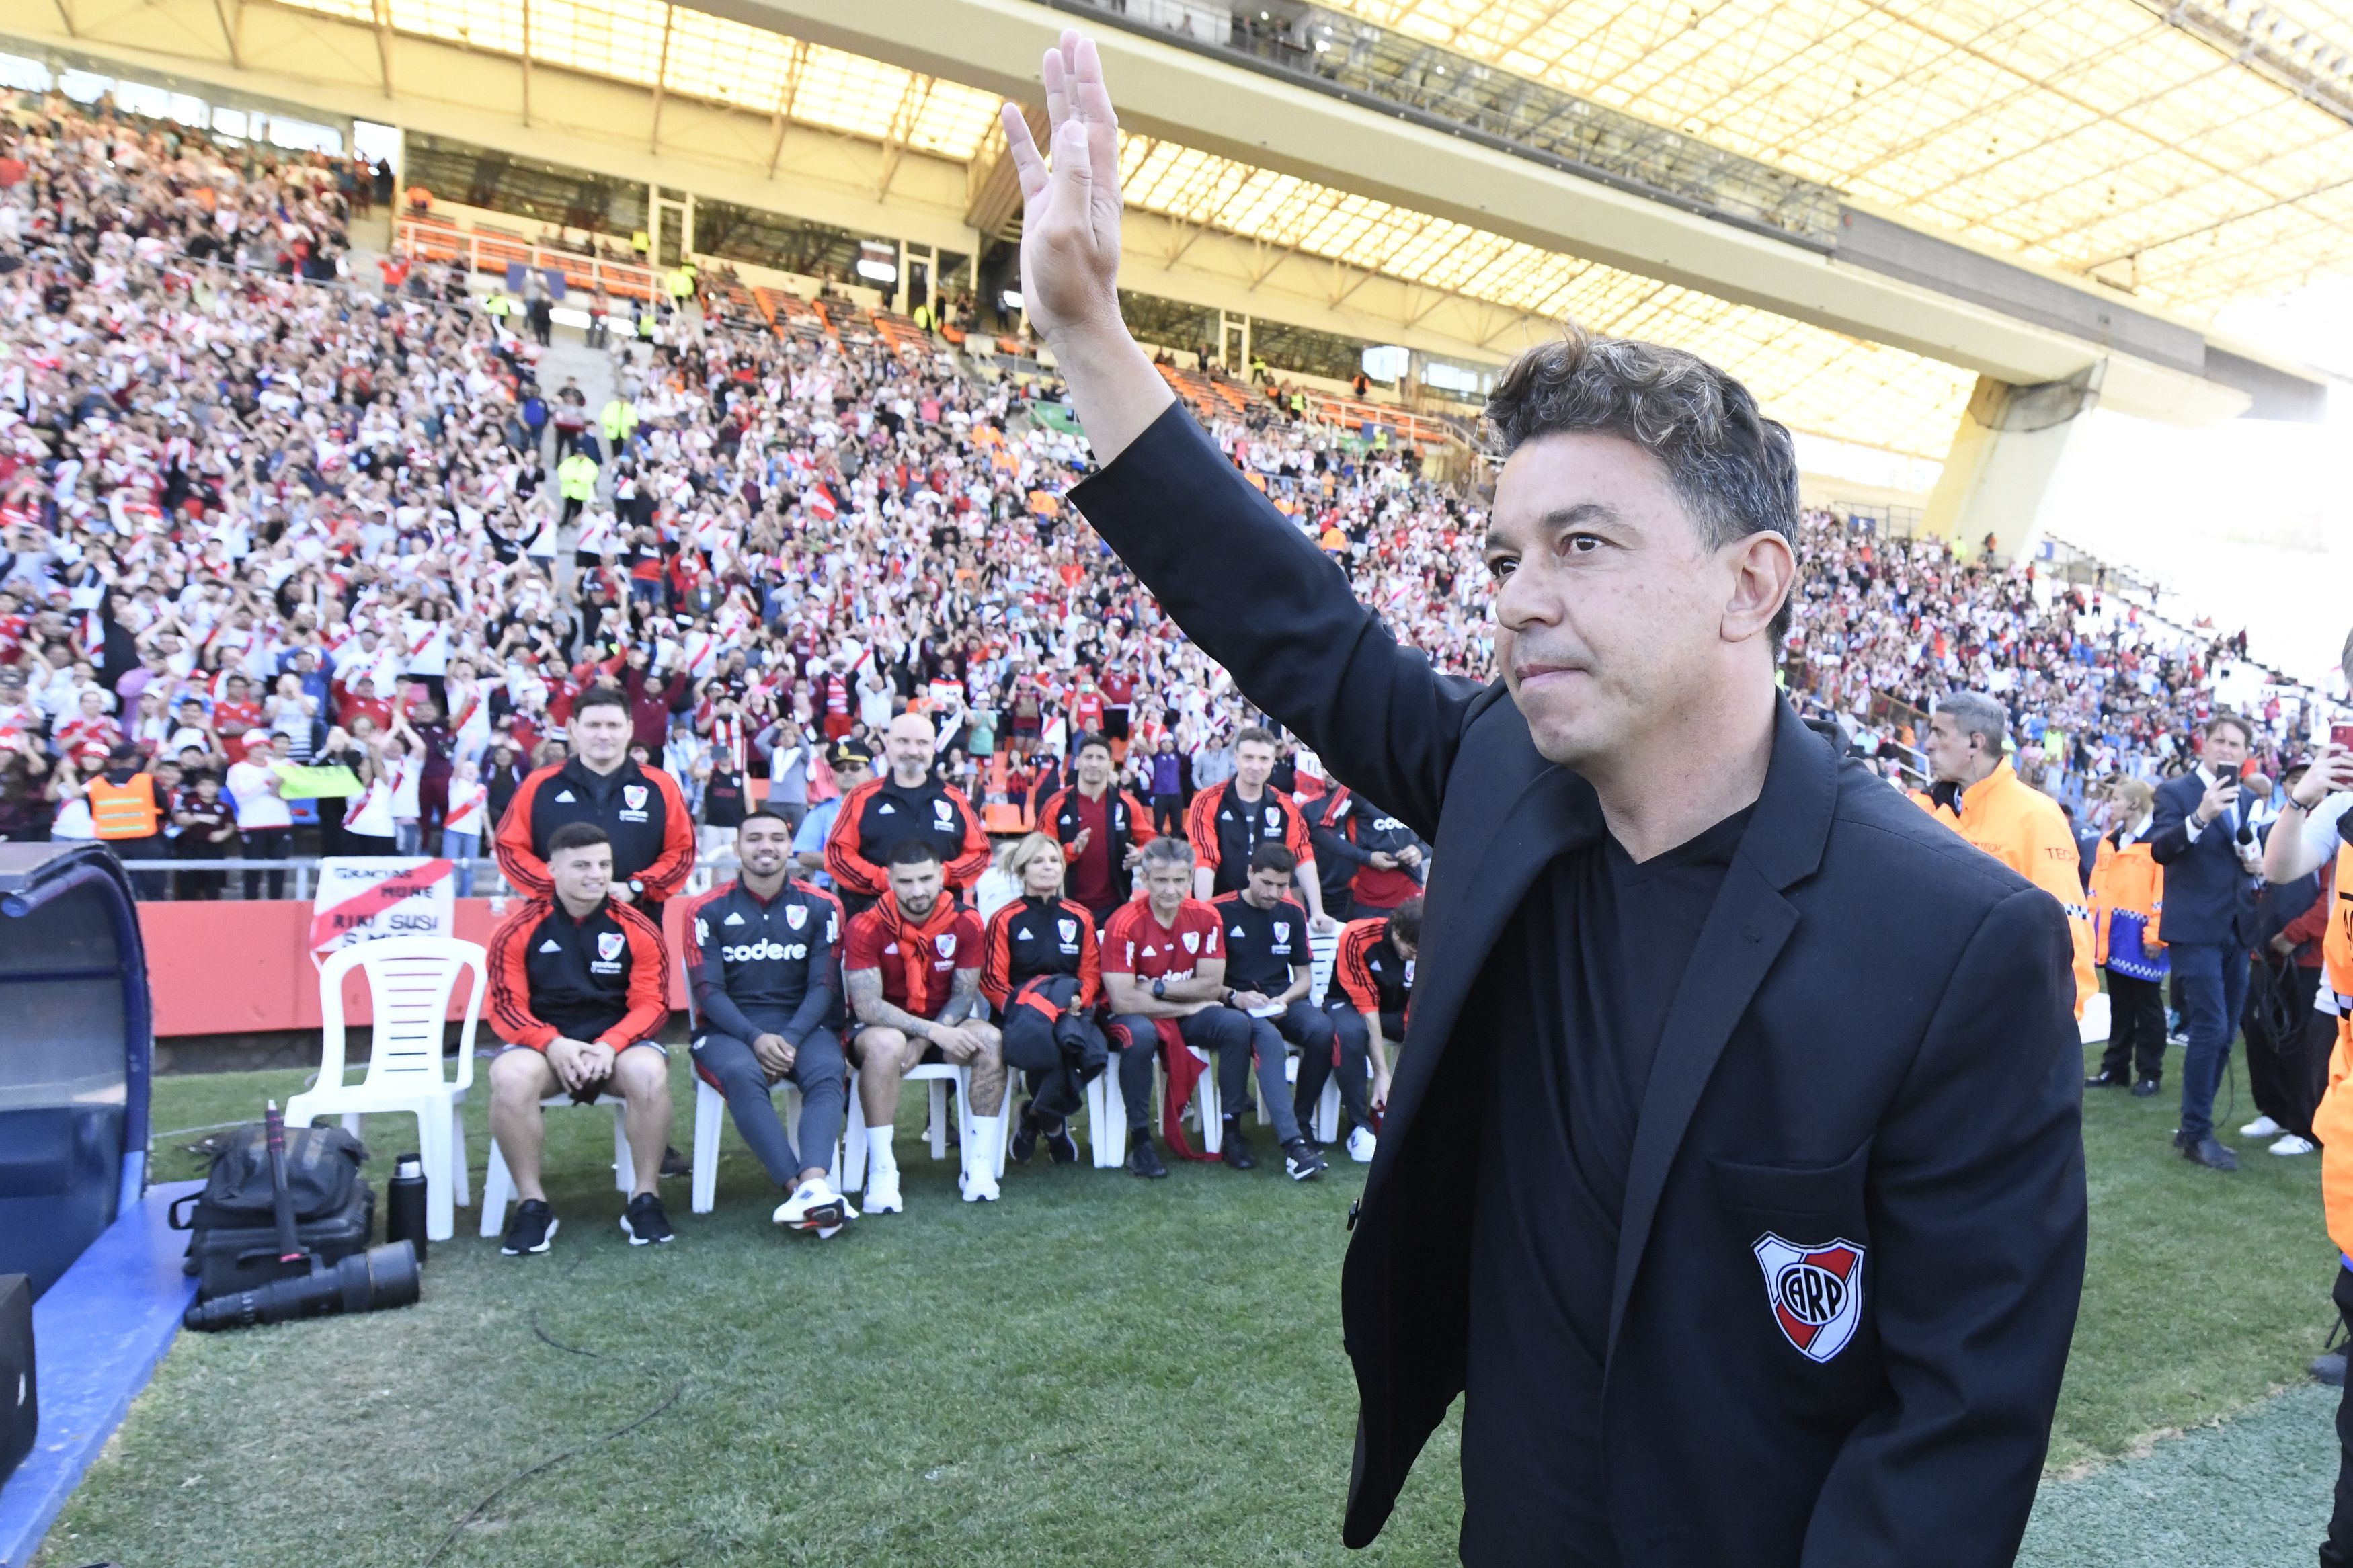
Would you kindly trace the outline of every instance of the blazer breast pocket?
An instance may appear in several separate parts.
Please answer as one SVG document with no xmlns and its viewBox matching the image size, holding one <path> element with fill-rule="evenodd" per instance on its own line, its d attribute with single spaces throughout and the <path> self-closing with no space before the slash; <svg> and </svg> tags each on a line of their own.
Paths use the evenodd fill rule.
<svg viewBox="0 0 2353 1568">
<path fill-rule="evenodd" d="M 1868 1238 L 1857 1233 L 1865 1224 L 1864 1190 L 1871 1144 L 1867 1142 L 1844 1160 L 1829 1165 L 1747 1163 L 1724 1160 L 1711 1161 L 1711 1174 L 1720 1206 L 1732 1215 L 1784 1220 L 1808 1229 L 1826 1226 L 1861 1243 Z"/>
<path fill-rule="evenodd" d="M 1868 1347 L 1860 1355 L 1840 1358 L 1858 1339 L 1867 1347 L 1876 1345 L 1867 1310 L 1869 1233 L 1863 1195 L 1870 1148 L 1868 1142 L 1846 1159 L 1829 1165 L 1790 1165 L 1712 1161 L 1711 1173 L 1726 1225 L 1759 1269 L 1764 1294 L 1757 1322 L 1769 1322 L 1797 1357 L 1788 1366 L 1806 1369 L 1805 1387 L 1840 1409 L 1868 1381 L 1876 1353 Z"/>
</svg>

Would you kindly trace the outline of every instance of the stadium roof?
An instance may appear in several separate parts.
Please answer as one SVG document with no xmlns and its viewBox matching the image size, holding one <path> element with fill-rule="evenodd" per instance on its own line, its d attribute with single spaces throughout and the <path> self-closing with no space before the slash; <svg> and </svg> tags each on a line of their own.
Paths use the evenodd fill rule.
<svg viewBox="0 0 2353 1568">
<path fill-rule="evenodd" d="M 2348 263 L 2353 208 L 2353 4 L 2340 0 L 1638 0 L 1572 5 L 1566 0 L 1333 0 L 1341 9 L 1846 191 L 1851 195 L 2052 267 L 2101 279 L 2202 321 L 2236 300 L 2277 294 Z"/>
<path fill-rule="evenodd" d="M 1743 376 L 1774 414 L 1793 426 L 1909 458 L 1941 458 L 1974 378 L 1958 368 L 1471 227 L 1147 137 L 1127 136 L 1124 154 L 1129 199 L 1143 208 L 1545 317 L 1576 319 L 1601 331 L 1661 338 L 1710 356 Z M 982 153 L 995 125 L 998 98 L 955 83 L 658 0 L 528 0 L 528 48 L 534 62 L 678 93 L 969 163 Z M 385 0 L 393 29 L 518 56 L 526 38 L 525 0 Z M 364 25 L 376 21 L 373 0 L 286 0 L 289 5 Z"/>
<path fill-rule="evenodd" d="M 779 112 L 801 123 L 968 163 L 995 127 L 1000 99 L 965 87 L 659 0 L 382 0 L 392 29 L 508 55 L 528 54 L 534 62 L 767 114 Z M 370 26 L 377 21 L 375 0 L 284 0 L 290 5 Z"/>
<path fill-rule="evenodd" d="M 1776 417 L 1795 427 L 1912 457 L 1942 458 L 1975 379 L 1969 373 L 1902 350 L 1859 341 L 1776 314 L 1396 206 L 1149 138 L 1124 137 L 1122 184 L 1134 205 L 1234 232 L 1550 318 L 1573 320 L 1611 334 L 1657 339 L 1706 356 L 1740 375 Z"/>
<path fill-rule="evenodd" d="M 2280 62 L 2231 58 L 2207 38 L 2249 11 L 2215 0 L 2204 34 L 2179 21 L 2200 0 L 2158 14 L 2132 0 L 2046 0 L 2014 6 L 1955 0 L 1650 0 L 1571 6 L 1563 0 L 1340 0 L 1353 15 L 1646 119 L 2028 260 L 2096 276 L 2193 316 L 2292 287 L 2347 256 L 2337 226 L 2353 218 L 2353 129 L 2329 107 L 2346 60 L 2308 38 L 2276 40 Z M 1155 138 L 1128 135 L 1124 154 L 1131 201 L 1168 216 L 1543 317 L 1571 316 L 1599 331 L 1667 340 L 1713 357 L 1749 382 L 1771 412 L 1793 426 L 1915 458 L 1941 459 L 1974 377 L 1966 369 L 1473 227 Z M 991 153 L 996 94 L 660 0 L 280 0 L 292 7 L 492 51 L 968 163 Z"/>
</svg>

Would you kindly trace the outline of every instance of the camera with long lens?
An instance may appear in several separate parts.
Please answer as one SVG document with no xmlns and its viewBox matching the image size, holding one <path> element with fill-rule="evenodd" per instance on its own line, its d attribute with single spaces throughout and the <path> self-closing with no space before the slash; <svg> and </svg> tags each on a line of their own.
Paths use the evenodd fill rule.
<svg viewBox="0 0 2353 1568">
<path fill-rule="evenodd" d="M 320 1158 L 315 1134 L 305 1132 L 304 1189 L 314 1196 L 322 1189 L 322 1169 L 344 1179 L 322 1184 L 325 1191 L 344 1195 L 319 1250 L 304 1244 L 289 1175 L 286 1128 L 275 1102 L 267 1105 L 259 1151 L 247 1140 L 240 1163 L 223 1155 L 209 1184 L 241 1196 L 241 1202 L 226 1205 L 233 1215 L 250 1215 L 258 1205 L 260 1171 L 266 1171 L 271 1226 L 207 1233 L 200 1224 L 190 1268 L 198 1272 L 197 1252 L 216 1267 L 206 1277 L 209 1288 L 183 1316 L 188 1329 L 212 1331 L 408 1306 L 421 1299 L 420 1245 L 400 1232 L 408 1228 L 422 1239 L 422 1202 L 397 1205 L 392 1241 L 363 1250 L 373 1213 L 373 1195 L 352 1170 L 365 1153 L 344 1134 L 330 1135 L 346 1159 Z M 404 1160 L 400 1175 L 422 1189 L 414 1156 Z M 397 1223 L 407 1209 L 415 1209 L 413 1227 Z"/>
<path fill-rule="evenodd" d="M 415 1304 L 421 1297 L 421 1276 L 413 1245 L 406 1239 L 378 1246 L 330 1265 L 314 1263 L 311 1272 L 285 1278 L 259 1287 L 219 1296 L 192 1305 L 183 1318 L 185 1328 L 206 1331 L 246 1327 L 346 1312 L 364 1312 Z"/>
</svg>

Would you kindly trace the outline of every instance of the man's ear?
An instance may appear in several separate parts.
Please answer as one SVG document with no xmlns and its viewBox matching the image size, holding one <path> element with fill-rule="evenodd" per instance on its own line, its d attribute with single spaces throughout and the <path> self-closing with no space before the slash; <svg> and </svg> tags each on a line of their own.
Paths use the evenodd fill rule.
<svg viewBox="0 0 2353 1568">
<path fill-rule="evenodd" d="M 1775 530 L 1749 533 L 1724 547 L 1723 552 L 1732 572 L 1731 591 L 1726 600 L 1720 633 L 1726 641 L 1743 641 L 1768 632 L 1773 620 L 1794 589 L 1798 565 L 1788 538 Z"/>
</svg>

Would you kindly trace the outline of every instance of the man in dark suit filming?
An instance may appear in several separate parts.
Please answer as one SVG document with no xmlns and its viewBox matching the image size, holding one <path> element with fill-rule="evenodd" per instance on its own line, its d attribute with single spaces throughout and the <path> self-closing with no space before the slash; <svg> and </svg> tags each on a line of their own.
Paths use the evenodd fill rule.
<svg viewBox="0 0 2353 1568">
<path fill-rule="evenodd" d="M 1434 846 L 1413 1009 L 1344 1276 L 1344 1326 L 1361 1402 L 1344 1539 L 1372 1541 L 1429 1434 L 1463 1395 L 1461 1559 L 1482 1565 L 1996 1564 L 2013 1557 L 2036 1486 L 2081 1288 L 2085 1216 L 2070 941 L 2058 902 L 1937 825 L 1807 728 L 1775 692 L 1775 652 L 1796 574 L 1797 477 L 1790 437 L 1721 371 L 1677 350 L 1571 333 L 1517 360 L 1488 405 L 1500 470 L 1488 543 L 1500 681 L 1440 677 L 1356 602 L 1342 574 L 1210 444 L 1121 324 L 1118 131 L 1092 46 L 1071 32 L 1044 60 L 1052 167 L 1010 105 L 1005 123 L 1024 190 L 1023 298 L 1054 353 L 1103 468 L 1072 499 L 1179 625 L 1352 788 Z"/>
<path fill-rule="evenodd" d="M 2255 882 L 2263 849 L 2253 826 L 2252 800 L 2241 796 L 2240 774 L 2252 745 L 2249 725 L 2235 714 L 2217 714 L 2206 725 L 2201 759 L 2195 770 L 2162 783 L 2156 794 L 2148 837 L 2153 858 L 2165 869 L 2160 931 L 2181 994 L 2187 1045 L 2182 1070 L 2182 1099 L 2175 1147 L 2190 1162 L 2220 1171 L 2236 1170 L 2236 1157 L 2213 1136 L 2212 1106 L 2241 1018 L 2249 984 Z"/>
</svg>

